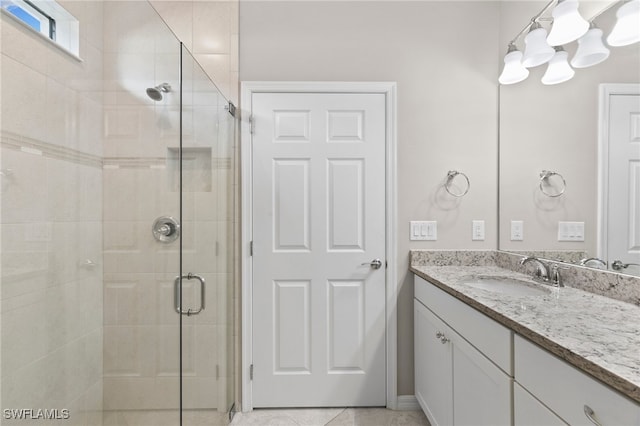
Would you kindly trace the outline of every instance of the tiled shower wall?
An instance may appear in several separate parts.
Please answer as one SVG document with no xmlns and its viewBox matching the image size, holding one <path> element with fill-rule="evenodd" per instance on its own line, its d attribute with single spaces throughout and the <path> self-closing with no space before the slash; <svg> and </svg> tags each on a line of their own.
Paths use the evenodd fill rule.
<svg viewBox="0 0 640 426">
<path fill-rule="evenodd" d="M 146 2 L 105 2 L 105 76 L 104 222 L 105 320 L 104 404 L 106 410 L 178 408 L 179 319 L 174 310 L 174 281 L 179 271 L 179 242 L 161 243 L 154 239 L 151 230 L 154 219 L 163 216 L 179 217 L 182 209 L 183 275 L 191 272 L 206 280 L 206 309 L 197 316 L 183 317 L 184 407 L 227 411 L 232 401 L 229 391 L 233 370 L 229 353 L 233 322 L 230 318 L 233 278 L 232 251 L 233 197 L 231 186 L 234 172 L 230 117 L 225 109 L 227 103 L 186 50 L 182 55 L 182 68 L 179 42 Z M 201 298 L 195 280 L 185 281 L 183 306 L 196 306 Z M 152 101 L 144 89 L 168 82 L 173 89 L 160 101 Z M 181 126 L 183 139 L 182 207 L 180 206 L 178 154 Z M 182 78 L 183 120 L 180 124 L 180 74 Z"/>
<path fill-rule="evenodd" d="M 159 403 L 165 408 L 176 403 L 177 391 L 141 400 L 144 391 L 175 383 L 177 332 L 172 294 L 177 252 L 175 247 L 157 245 L 151 238 L 151 221 L 160 214 L 177 214 L 175 149 L 178 145 L 178 93 L 157 104 L 148 99 L 143 90 L 165 81 L 178 88 L 179 43 L 157 17 L 149 19 L 150 6 L 145 2 L 59 1 L 81 23 L 80 61 L 66 54 L 8 17 L 2 15 L 2 153 L 0 158 L 2 258 L 0 296 L 2 300 L 2 384 L 0 394 L 3 408 L 69 408 L 75 424 L 101 425 L 103 408 L 145 408 Z M 204 148 L 211 185 L 200 187 L 198 175 L 185 197 L 185 267 L 206 276 L 208 290 L 206 313 L 187 322 L 184 346 L 197 348 L 187 354 L 187 406 L 217 405 L 222 411 L 234 400 L 227 385 L 233 376 L 233 358 L 227 350 L 233 346 L 233 217 L 235 162 L 233 141 L 222 143 L 207 141 L 205 148 L 194 143 L 197 134 L 208 134 L 220 141 L 227 141 L 234 124 L 227 122 L 224 99 L 211 91 L 191 65 L 192 86 L 184 98 L 190 109 L 185 115 L 185 141 L 197 158 Z M 200 45 L 200 61 L 208 64 L 207 71 L 229 98 L 237 98 L 237 64 L 237 8 L 233 4 L 180 2 L 179 10 L 215 21 L 227 48 Z M 183 34 L 186 47 L 196 48 L 193 40 L 211 40 L 194 29 L 191 35 Z M 209 399 L 203 402 L 191 397 L 206 394 Z M 143 378 L 130 388 L 131 377 Z M 149 381 L 152 365 L 157 378 Z M 186 288 L 186 301 L 194 289 Z"/>
<path fill-rule="evenodd" d="M 2 376 L 2 408 L 29 408 L 70 409 L 74 424 L 101 425 L 102 393 L 102 129 L 103 103 L 102 88 L 102 2 L 59 2 L 80 20 L 80 45 L 82 62 L 63 52 L 4 14 L 1 18 L 2 44 L 2 118 L 0 176 L 2 188 L 1 231 L 2 241 L 1 290 Z"/>
<path fill-rule="evenodd" d="M 239 97 L 239 52 L 239 0 L 202 1 L 196 0 L 151 0 L 151 3 L 172 30 L 194 56 L 225 97 L 238 106 Z"/>
</svg>

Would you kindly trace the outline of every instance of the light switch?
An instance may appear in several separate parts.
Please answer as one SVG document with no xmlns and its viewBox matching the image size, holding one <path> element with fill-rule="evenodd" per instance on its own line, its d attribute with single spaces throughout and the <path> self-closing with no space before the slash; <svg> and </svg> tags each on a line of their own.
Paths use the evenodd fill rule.
<svg viewBox="0 0 640 426">
<path fill-rule="evenodd" d="M 484 220 L 473 220 L 472 223 L 472 240 L 477 241 L 481 241 L 485 239 L 485 224 Z"/>
<path fill-rule="evenodd" d="M 437 240 L 437 221 L 410 221 L 410 240 L 430 240 L 432 241 Z"/>
<path fill-rule="evenodd" d="M 558 224 L 558 241 L 584 241 L 584 222 L 567 222 L 559 221 Z"/>
<path fill-rule="evenodd" d="M 524 239 L 523 234 L 523 221 L 519 220 L 512 220 L 511 223 L 511 241 L 521 241 Z"/>
</svg>

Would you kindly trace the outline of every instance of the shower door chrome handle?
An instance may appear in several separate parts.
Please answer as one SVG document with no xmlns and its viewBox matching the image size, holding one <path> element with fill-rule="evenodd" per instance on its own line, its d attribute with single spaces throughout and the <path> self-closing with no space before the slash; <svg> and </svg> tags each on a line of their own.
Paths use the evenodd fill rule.
<svg viewBox="0 0 640 426">
<path fill-rule="evenodd" d="M 189 316 L 198 314 L 205 309 L 205 280 L 201 276 L 190 273 L 186 275 L 175 277 L 174 284 L 174 303 L 175 311 L 180 314 Z M 199 281 L 200 285 L 200 305 L 198 309 L 194 309 L 188 308 L 186 311 L 181 308 L 181 294 L 180 290 L 182 278 L 188 280 L 195 279 Z"/>
</svg>

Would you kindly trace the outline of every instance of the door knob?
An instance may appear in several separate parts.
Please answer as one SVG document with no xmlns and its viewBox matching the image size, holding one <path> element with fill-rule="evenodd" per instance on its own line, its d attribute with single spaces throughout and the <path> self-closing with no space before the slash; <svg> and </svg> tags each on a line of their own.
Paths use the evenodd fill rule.
<svg viewBox="0 0 640 426">
<path fill-rule="evenodd" d="M 640 266 L 639 264 L 631 263 L 624 264 L 621 260 L 615 260 L 611 265 L 613 269 L 618 271 L 624 269 L 628 268 L 630 266 Z"/>
<path fill-rule="evenodd" d="M 374 259 L 373 261 L 369 262 L 362 263 L 361 266 L 368 265 L 373 269 L 380 269 L 382 265 L 382 261 L 379 259 Z"/>
</svg>

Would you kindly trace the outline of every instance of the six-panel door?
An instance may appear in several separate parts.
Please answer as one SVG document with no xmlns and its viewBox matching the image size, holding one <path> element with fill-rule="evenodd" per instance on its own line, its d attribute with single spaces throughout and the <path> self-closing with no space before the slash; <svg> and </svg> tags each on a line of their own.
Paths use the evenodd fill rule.
<svg viewBox="0 0 640 426">
<path fill-rule="evenodd" d="M 310 406 L 382 406 L 386 404 L 385 311 L 385 96 L 381 94 L 353 94 L 257 93 L 252 98 L 254 130 L 252 143 L 253 205 L 253 406 L 259 407 Z M 369 264 L 380 258 L 381 269 Z"/>
</svg>

